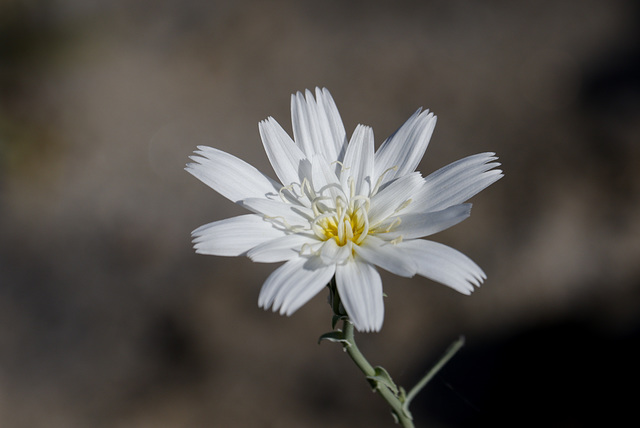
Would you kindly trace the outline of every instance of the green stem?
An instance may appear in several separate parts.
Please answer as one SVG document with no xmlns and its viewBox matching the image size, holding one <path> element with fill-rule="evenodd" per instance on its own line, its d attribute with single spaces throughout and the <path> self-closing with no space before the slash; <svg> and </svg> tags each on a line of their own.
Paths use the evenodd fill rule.
<svg viewBox="0 0 640 428">
<path fill-rule="evenodd" d="M 464 336 L 460 336 L 454 343 L 453 342 L 440 359 L 427 373 L 408 393 L 403 404 L 404 408 L 408 413 L 408 407 L 413 399 L 451 358 L 457 353 L 459 349 L 463 346 L 465 341 Z"/>
<path fill-rule="evenodd" d="M 330 292 L 329 301 L 334 313 L 332 323 L 333 331 L 320 336 L 319 342 L 325 340 L 342 343 L 344 349 L 350 357 L 365 375 L 374 388 L 390 406 L 397 421 L 405 428 L 414 428 L 413 419 L 409 407 L 412 400 L 436 374 L 455 354 L 464 345 L 464 338 L 460 337 L 457 341 L 453 343 L 438 362 L 411 390 L 408 394 L 394 383 L 389 374 L 381 367 L 373 367 L 366 359 L 357 346 L 354 337 L 354 327 L 341 303 L 334 277 L 328 285 Z M 339 320 L 343 320 L 343 330 L 335 330 L 335 325 Z"/>
<path fill-rule="evenodd" d="M 355 343 L 354 332 L 354 325 L 347 319 L 343 319 L 343 331 L 345 343 L 343 343 L 344 349 L 354 362 L 367 377 L 372 378 L 377 375 L 376 371 L 372 365 L 368 362 Z M 411 416 L 406 410 L 398 396 L 390 389 L 387 386 L 377 383 L 377 391 L 387 402 L 391 407 L 394 414 L 397 418 L 399 423 L 406 428 L 413 428 L 414 426 Z"/>
</svg>

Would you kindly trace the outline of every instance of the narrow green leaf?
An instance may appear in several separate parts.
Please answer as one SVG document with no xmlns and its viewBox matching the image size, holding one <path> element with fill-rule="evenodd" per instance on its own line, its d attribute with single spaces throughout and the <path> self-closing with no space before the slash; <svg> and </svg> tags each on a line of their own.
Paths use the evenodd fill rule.
<svg viewBox="0 0 640 428">
<path fill-rule="evenodd" d="M 375 372 L 375 376 L 366 376 L 371 381 L 375 388 L 377 388 L 379 383 L 385 386 L 390 390 L 397 396 L 399 391 L 398 392 L 398 388 L 387 371 L 382 367 L 378 366 L 374 368 Z"/>
<path fill-rule="evenodd" d="M 404 402 L 406 399 L 406 390 L 401 386 L 399 386 L 398 389 L 398 393 L 397 395 L 401 403 L 405 403 Z"/>
<path fill-rule="evenodd" d="M 349 343 L 345 338 L 344 333 L 341 331 L 333 331 L 324 334 L 319 337 L 318 341 L 319 345 L 322 340 L 326 340 L 330 342 L 336 342 L 341 343 L 344 345 L 349 345 Z"/>
</svg>

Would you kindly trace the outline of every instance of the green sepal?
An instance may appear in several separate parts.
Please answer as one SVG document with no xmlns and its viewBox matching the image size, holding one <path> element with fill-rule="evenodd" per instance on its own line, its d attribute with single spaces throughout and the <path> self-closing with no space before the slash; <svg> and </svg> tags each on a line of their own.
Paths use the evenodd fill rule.
<svg viewBox="0 0 640 428">
<path fill-rule="evenodd" d="M 320 336 L 318 340 L 318 345 L 323 340 L 328 340 L 326 341 L 341 343 L 344 345 L 349 345 L 349 343 L 345 338 L 344 334 L 342 331 L 336 330 L 338 331 L 334 331 L 326 333 Z"/>
<path fill-rule="evenodd" d="M 399 392 L 398 388 L 387 371 L 382 367 L 378 366 L 374 368 L 375 372 L 375 376 L 366 376 L 372 385 L 374 389 L 378 389 L 381 383 L 390 390 L 397 396 Z"/>
<path fill-rule="evenodd" d="M 332 328 L 335 329 L 337 323 L 342 320 L 348 319 L 348 317 L 343 315 L 333 315 L 332 318 Z"/>
</svg>

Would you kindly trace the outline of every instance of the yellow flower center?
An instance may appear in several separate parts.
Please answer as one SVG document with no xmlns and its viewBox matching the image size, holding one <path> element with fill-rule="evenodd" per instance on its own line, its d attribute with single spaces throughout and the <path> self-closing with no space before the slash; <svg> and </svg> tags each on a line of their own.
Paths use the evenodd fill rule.
<svg viewBox="0 0 640 428">
<path fill-rule="evenodd" d="M 356 244 L 360 244 L 366 237 L 369 232 L 369 224 L 367 212 L 369 207 L 369 199 L 365 197 L 356 197 L 347 203 L 341 198 L 337 198 L 335 202 L 335 208 L 328 208 L 318 201 L 312 205 L 316 216 L 312 223 L 312 228 L 317 237 L 324 241 L 334 239 L 338 246 L 344 246 L 350 241 Z"/>
</svg>

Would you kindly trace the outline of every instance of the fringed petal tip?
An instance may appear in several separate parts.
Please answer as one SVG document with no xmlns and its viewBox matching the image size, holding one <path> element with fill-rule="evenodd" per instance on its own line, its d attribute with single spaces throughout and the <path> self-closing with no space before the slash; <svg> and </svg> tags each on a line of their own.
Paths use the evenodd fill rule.
<svg viewBox="0 0 640 428">
<path fill-rule="evenodd" d="M 336 266 L 336 286 L 342 303 L 350 319 L 358 331 L 365 332 L 377 332 L 382 328 L 384 317 L 384 308 L 382 284 L 381 278 L 376 268 L 360 258 L 356 258 L 350 262 Z"/>
<path fill-rule="evenodd" d="M 499 158 L 495 152 L 484 152 L 474 156 L 476 156 L 481 159 L 484 166 L 484 173 L 499 174 L 500 178 L 504 175 L 502 170 L 498 169 L 493 169 L 502 165 L 501 162 L 496 162 Z"/>
<path fill-rule="evenodd" d="M 191 234 L 193 243 L 197 253 L 222 256 L 237 256 L 244 255 L 253 248 L 268 241 L 284 236 L 284 232 L 274 227 L 259 216 L 251 214 L 247 214 L 206 224 L 194 230 Z"/>
<path fill-rule="evenodd" d="M 328 90 L 316 88 L 315 95 L 308 89 L 303 92 L 299 91 L 291 95 L 291 115 L 294 139 L 306 156 L 311 157 L 317 153 L 323 153 L 327 159 L 340 160 L 346 144 L 346 134 L 343 123 L 336 106 Z"/>
<path fill-rule="evenodd" d="M 308 259 L 304 258 L 296 258 L 287 262 L 274 271 L 267 279 L 263 285 L 259 295 L 258 305 L 266 310 L 270 308 L 275 312 L 289 316 L 302 306 L 323 289 L 333 276 L 335 272 L 335 265 L 313 264 L 314 269 L 309 269 L 304 266 L 309 266 Z"/>
<path fill-rule="evenodd" d="M 452 288 L 461 293 L 467 295 L 471 294 L 475 288 L 480 287 L 486 277 L 484 271 L 468 257 L 459 251 L 440 243 L 421 239 L 416 239 L 400 243 L 396 246 L 418 266 L 418 274 Z"/>
</svg>

